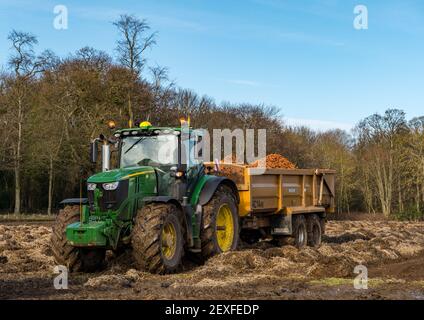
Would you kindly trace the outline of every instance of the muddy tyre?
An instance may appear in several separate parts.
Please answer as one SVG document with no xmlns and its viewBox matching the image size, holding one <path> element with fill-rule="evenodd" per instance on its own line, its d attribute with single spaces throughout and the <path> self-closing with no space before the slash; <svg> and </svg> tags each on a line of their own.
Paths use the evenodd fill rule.
<svg viewBox="0 0 424 320">
<path fill-rule="evenodd" d="M 80 213 L 79 206 L 67 206 L 60 211 L 53 226 L 50 246 L 53 253 L 54 260 L 57 264 L 66 266 L 70 272 L 77 272 L 81 271 L 88 272 L 93 272 L 101 269 L 104 265 L 105 250 L 101 249 L 80 249 L 72 246 L 67 242 L 66 235 L 66 227 L 70 224 L 80 221 Z"/>
<path fill-rule="evenodd" d="M 296 215 L 294 216 L 293 217 L 293 227 L 294 245 L 299 249 L 303 248 L 307 245 L 308 241 L 308 236 L 306 218 L 302 215 Z"/>
<path fill-rule="evenodd" d="M 308 246 L 312 247 L 317 248 L 321 245 L 322 235 L 322 231 L 321 222 L 319 216 L 315 214 L 312 214 L 307 216 L 307 225 L 308 235 L 307 240 Z"/>
<path fill-rule="evenodd" d="M 78 206 L 67 206 L 61 210 L 58 215 L 52 228 L 51 244 L 50 245 L 53 253 L 54 259 L 56 264 L 66 266 L 70 272 L 74 272 L 81 271 L 82 267 L 82 261 L 80 251 L 76 248 L 68 244 L 66 237 L 66 229 L 67 225 L 74 223 L 79 221 L 80 217 L 79 208 Z"/>
<path fill-rule="evenodd" d="M 235 199 L 231 189 L 225 186 L 219 186 L 212 198 L 203 208 L 203 212 L 201 230 L 201 235 L 200 233 L 202 247 L 201 252 L 201 258 L 203 262 L 212 256 L 225 252 L 237 249 L 239 241 L 239 221 L 238 212 Z"/>
<path fill-rule="evenodd" d="M 152 273 L 163 274 L 177 272 L 181 267 L 184 250 L 183 228 L 181 218 L 182 214 L 175 205 L 159 203 L 157 204 L 149 204 L 140 209 L 137 215 L 134 227 L 132 231 L 132 240 L 133 256 L 138 269 Z"/>
</svg>

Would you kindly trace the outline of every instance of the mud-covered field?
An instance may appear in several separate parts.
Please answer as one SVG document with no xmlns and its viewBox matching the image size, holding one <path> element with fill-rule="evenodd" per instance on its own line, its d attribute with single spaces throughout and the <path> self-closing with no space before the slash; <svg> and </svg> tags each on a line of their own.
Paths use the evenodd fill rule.
<svg viewBox="0 0 424 320">
<path fill-rule="evenodd" d="M 139 272 L 134 269 L 130 249 L 118 257 L 108 254 L 108 266 L 104 271 L 94 274 L 70 274 L 68 290 L 56 290 L 53 285 L 54 264 L 49 245 L 51 227 L 47 224 L 0 224 L 0 299 L 192 299 L 424 299 L 424 223 L 344 221 L 328 223 L 324 244 L 318 249 L 307 248 L 300 251 L 291 246 L 277 248 L 266 242 L 215 257 L 201 267 L 187 261 L 184 272 L 178 274 L 162 276 Z M 353 285 L 355 265 L 368 266 L 368 290 L 356 290 Z"/>
</svg>

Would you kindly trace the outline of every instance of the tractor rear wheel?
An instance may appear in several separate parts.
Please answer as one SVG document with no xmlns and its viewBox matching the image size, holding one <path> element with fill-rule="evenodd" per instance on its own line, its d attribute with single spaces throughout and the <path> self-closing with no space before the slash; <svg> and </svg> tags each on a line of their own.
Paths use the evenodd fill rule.
<svg viewBox="0 0 424 320">
<path fill-rule="evenodd" d="M 183 228 L 181 219 L 182 214 L 174 204 L 154 203 L 145 206 L 138 212 L 132 234 L 132 239 L 133 255 L 139 269 L 153 273 L 163 274 L 177 272 L 181 267 L 184 250 Z"/>
<path fill-rule="evenodd" d="M 66 235 L 66 227 L 70 224 L 80 221 L 80 211 L 79 206 L 66 206 L 64 209 L 60 210 L 52 229 L 51 243 L 51 247 L 55 261 L 58 264 L 66 266 L 70 272 L 76 272 L 80 271 L 89 272 L 94 272 L 100 269 L 104 266 L 105 253 L 105 249 L 82 249 L 72 246 L 67 242 Z"/>
<path fill-rule="evenodd" d="M 201 257 L 203 261 L 214 255 L 236 249 L 239 242 L 239 220 L 236 202 L 232 193 L 231 189 L 225 186 L 219 186 L 212 198 L 203 208 L 203 216 L 201 230 L 201 243 L 202 247 L 201 252 Z"/>
</svg>

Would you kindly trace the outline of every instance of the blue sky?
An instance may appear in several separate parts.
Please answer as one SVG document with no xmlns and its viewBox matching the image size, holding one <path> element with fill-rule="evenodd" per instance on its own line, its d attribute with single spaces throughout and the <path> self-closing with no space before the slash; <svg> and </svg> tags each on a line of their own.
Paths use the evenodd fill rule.
<svg viewBox="0 0 424 320">
<path fill-rule="evenodd" d="M 390 107 L 403 108 L 410 118 L 424 114 L 424 0 L 239 0 L 225 0 L 91 1 L 59 1 L 0 0 L 0 65 L 7 61 L 10 46 L 6 38 L 11 29 L 29 31 L 38 36 L 40 49 L 48 48 L 63 56 L 87 45 L 113 53 L 118 35 L 111 23 L 122 13 L 131 13 L 148 20 L 153 30 L 158 30 L 158 44 L 148 54 L 148 63 L 169 67 L 171 77 L 178 85 L 212 97 L 217 101 L 262 103 L 279 107 L 287 123 L 306 124 L 318 129 L 338 127 L 347 129 L 363 118 L 375 112 L 381 112 Z M 57 30 L 53 28 L 54 6 L 59 4 L 66 5 L 69 11 L 69 30 Z M 359 4 L 366 5 L 369 11 L 369 29 L 358 31 L 353 27 L 354 7 Z"/>
</svg>

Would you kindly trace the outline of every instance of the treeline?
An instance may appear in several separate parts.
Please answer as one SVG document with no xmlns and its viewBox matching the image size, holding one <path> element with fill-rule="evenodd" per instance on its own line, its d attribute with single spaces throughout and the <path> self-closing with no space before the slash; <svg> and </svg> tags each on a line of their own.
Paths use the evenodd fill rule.
<svg viewBox="0 0 424 320">
<path fill-rule="evenodd" d="M 0 197 L 0 211 L 20 213 L 53 212 L 63 198 L 78 196 L 85 178 L 97 170 L 88 162 L 88 145 L 91 140 L 107 130 L 106 123 L 113 118 L 120 127 L 128 127 L 128 121 L 148 120 L 156 125 L 177 126 L 180 117 L 190 115 L 192 126 L 211 130 L 215 128 L 267 129 L 267 153 L 282 153 L 299 167 L 315 167 L 337 169 L 337 212 L 381 212 L 388 216 L 419 218 L 423 216 L 424 198 L 424 117 L 408 121 L 401 110 L 389 110 L 383 115 L 373 115 L 360 122 L 352 133 L 336 130 L 319 132 L 303 127 L 286 127 L 278 108 L 260 105 L 217 103 L 212 99 L 178 87 L 169 77 L 167 69 L 159 66 L 150 67 L 145 59 L 147 51 L 156 44 L 156 33 L 151 33 L 147 22 L 124 14 L 114 23 L 121 35 L 117 42 L 117 57 L 112 57 L 106 53 L 93 48 L 85 47 L 66 57 L 57 57 L 51 50 L 35 55 L 37 38 L 29 33 L 12 31 L 8 38 L 11 48 L 9 61 L 0 76 Z"/>
</svg>

